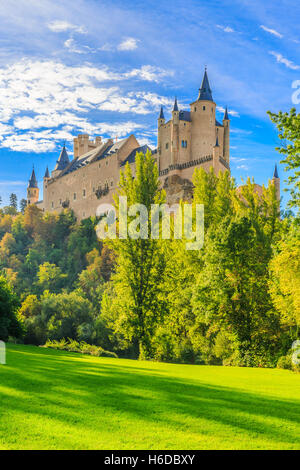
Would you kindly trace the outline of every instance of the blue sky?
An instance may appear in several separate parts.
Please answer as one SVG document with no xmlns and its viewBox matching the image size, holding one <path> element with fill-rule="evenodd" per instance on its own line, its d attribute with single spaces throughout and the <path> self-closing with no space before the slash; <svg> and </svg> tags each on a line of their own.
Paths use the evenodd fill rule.
<svg viewBox="0 0 300 470">
<path fill-rule="evenodd" d="M 231 169 L 238 182 L 252 175 L 256 182 L 262 184 L 272 177 L 275 162 L 281 160 L 275 149 L 279 142 L 276 132 L 265 111 L 289 110 L 292 106 L 293 82 L 300 79 L 300 33 L 299 29 L 300 5 L 298 1 L 251 0 L 243 1 L 182 0 L 139 1 L 63 0 L 10 0 L 0 3 L 0 194 L 5 204 L 11 192 L 15 192 L 19 198 L 26 196 L 26 187 L 33 163 L 40 183 L 47 164 L 52 170 L 65 139 L 68 151 L 72 155 L 72 140 L 78 133 L 87 132 L 92 136 L 121 137 L 134 133 L 141 142 L 155 147 L 157 115 L 161 102 L 168 116 L 176 94 L 181 108 L 189 109 L 189 103 L 196 98 L 206 64 L 214 98 L 219 108 L 218 119 L 222 118 L 224 106 L 228 105 L 231 117 Z M 282 179 L 286 176 L 280 166 L 279 172 Z"/>
</svg>

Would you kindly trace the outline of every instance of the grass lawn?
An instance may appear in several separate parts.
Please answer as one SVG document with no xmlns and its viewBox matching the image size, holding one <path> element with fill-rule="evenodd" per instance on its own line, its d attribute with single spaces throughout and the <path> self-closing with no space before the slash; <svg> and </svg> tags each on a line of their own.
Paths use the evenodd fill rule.
<svg viewBox="0 0 300 470">
<path fill-rule="evenodd" d="M 0 449 L 186 449 L 300 449 L 300 375 L 280 370 L 180 365 L 105 358 L 98 358 L 28 346 L 8 345 L 6 365 L 0 365 Z"/>
</svg>

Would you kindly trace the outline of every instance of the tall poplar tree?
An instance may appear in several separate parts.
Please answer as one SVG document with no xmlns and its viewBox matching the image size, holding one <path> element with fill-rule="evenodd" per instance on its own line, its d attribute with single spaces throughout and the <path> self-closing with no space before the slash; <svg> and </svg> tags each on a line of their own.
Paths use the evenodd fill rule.
<svg viewBox="0 0 300 470">
<path fill-rule="evenodd" d="M 110 291 L 104 296 L 103 305 L 104 315 L 112 320 L 111 325 L 116 335 L 121 335 L 125 342 L 135 344 L 136 352 L 143 358 L 152 358 L 152 338 L 158 323 L 162 319 L 165 309 L 165 302 L 163 294 L 163 281 L 166 267 L 166 263 L 161 240 L 152 239 L 150 232 L 151 219 L 149 214 L 146 229 L 146 238 L 140 238 L 143 232 L 143 228 L 137 224 L 137 233 L 135 239 L 130 237 L 123 239 L 117 238 L 106 242 L 115 253 L 116 271 L 112 278 Z M 118 216 L 120 205 L 120 196 L 127 197 L 128 209 L 135 204 L 143 204 L 150 215 L 151 204 L 162 204 L 165 200 L 164 192 L 160 190 L 158 168 L 150 152 L 136 154 L 136 172 L 134 176 L 128 163 L 124 172 L 121 172 L 118 194 L 115 198 L 115 208 Z M 135 224 L 136 215 L 141 215 L 140 211 L 134 216 L 126 215 L 128 230 L 131 223 Z M 117 219 L 117 227 L 120 232 L 120 219 Z"/>
</svg>

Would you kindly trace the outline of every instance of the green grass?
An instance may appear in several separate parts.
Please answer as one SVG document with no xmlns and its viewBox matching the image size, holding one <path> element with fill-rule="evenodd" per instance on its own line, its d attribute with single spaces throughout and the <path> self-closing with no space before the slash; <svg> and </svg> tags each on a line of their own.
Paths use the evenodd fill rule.
<svg viewBox="0 0 300 470">
<path fill-rule="evenodd" d="M 223 449 L 299 449 L 300 423 L 300 376 L 291 372 L 282 370 L 180 365 L 93 357 L 28 346 L 8 345 L 7 365 L 0 365 L 0 449 Z"/>
</svg>

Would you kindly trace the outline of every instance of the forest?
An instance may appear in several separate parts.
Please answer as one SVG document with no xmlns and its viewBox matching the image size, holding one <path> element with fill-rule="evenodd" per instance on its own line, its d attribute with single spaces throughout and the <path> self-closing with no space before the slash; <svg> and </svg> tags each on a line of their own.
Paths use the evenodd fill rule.
<svg viewBox="0 0 300 470">
<path fill-rule="evenodd" d="M 203 204 L 205 217 L 204 247 L 200 250 L 186 251 L 184 240 L 125 239 L 99 240 L 95 231 L 99 221 L 96 217 L 77 222 L 72 211 L 66 209 L 60 213 L 44 213 L 34 205 L 26 206 L 22 200 L 19 211 L 15 195 L 11 195 L 11 204 L 0 209 L 0 339 L 35 345 L 47 345 L 64 348 L 73 343 L 75 350 L 89 347 L 96 355 L 99 350 L 121 357 L 172 362 L 236 366 L 298 368 L 291 360 L 293 342 L 299 338 L 300 310 L 300 227 L 299 211 L 300 201 L 299 172 L 300 116 L 293 110 L 288 113 L 269 114 L 279 131 L 279 138 L 290 143 L 279 149 L 285 167 L 289 172 L 288 183 L 290 198 L 287 210 L 281 211 L 274 184 L 271 180 L 259 195 L 253 181 L 249 179 L 239 188 L 229 172 L 218 174 L 196 169 L 193 178 L 193 205 Z M 136 174 L 134 178 L 128 165 L 121 174 L 118 193 L 115 198 L 116 209 L 119 195 L 126 196 L 129 204 L 142 203 L 149 209 L 153 203 L 165 203 L 166 195 L 160 186 L 157 167 L 151 153 L 136 155 Z"/>
</svg>

